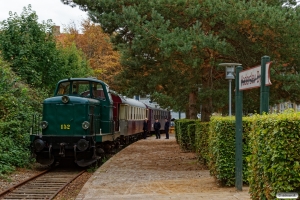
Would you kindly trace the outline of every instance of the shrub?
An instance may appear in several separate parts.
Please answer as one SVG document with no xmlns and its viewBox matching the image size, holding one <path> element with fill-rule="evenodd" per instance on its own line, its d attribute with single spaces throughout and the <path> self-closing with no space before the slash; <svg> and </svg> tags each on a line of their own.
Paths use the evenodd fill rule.
<svg viewBox="0 0 300 200">
<path fill-rule="evenodd" d="M 195 151 L 198 159 L 200 163 L 207 165 L 209 158 L 208 140 L 209 132 L 209 124 L 210 123 L 197 121 L 195 125 Z"/>
<path fill-rule="evenodd" d="M 195 120 L 186 119 L 182 119 L 180 120 L 176 120 L 175 123 L 175 134 L 177 142 L 183 150 L 188 151 L 186 150 L 191 150 L 190 137 L 188 131 L 188 126 L 195 123 Z M 193 134 L 194 136 L 194 133 L 190 133 Z"/>
<path fill-rule="evenodd" d="M 0 60 L 0 131 L 0 175 L 10 172 L 16 167 L 23 167 L 29 163 L 29 134 L 32 123 L 32 113 L 41 111 L 41 106 L 40 102 L 43 97 L 43 93 L 38 94 L 37 92 L 29 88 L 27 85 L 20 82 L 18 77 L 11 71 L 8 65 Z"/>
<path fill-rule="evenodd" d="M 300 125 L 300 113 L 285 113 L 278 115 L 271 115 L 255 116 L 255 122 L 250 136 L 251 154 L 248 159 L 250 163 L 249 175 L 250 191 L 252 199 L 275 199 L 278 192 L 300 192 L 300 146 L 298 145 L 300 141 L 299 129 Z"/>
</svg>

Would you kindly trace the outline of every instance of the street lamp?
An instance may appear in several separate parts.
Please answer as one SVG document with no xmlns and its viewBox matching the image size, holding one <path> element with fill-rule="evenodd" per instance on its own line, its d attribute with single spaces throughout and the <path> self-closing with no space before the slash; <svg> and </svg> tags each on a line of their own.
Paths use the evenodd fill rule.
<svg viewBox="0 0 300 200">
<path fill-rule="evenodd" d="M 229 80 L 229 116 L 231 116 L 231 83 L 233 79 L 235 79 L 234 75 L 235 71 L 235 66 L 239 66 L 243 64 L 237 63 L 221 63 L 218 65 L 222 66 L 226 66 L 226 74 L 225 78 Z"/>
</svg>

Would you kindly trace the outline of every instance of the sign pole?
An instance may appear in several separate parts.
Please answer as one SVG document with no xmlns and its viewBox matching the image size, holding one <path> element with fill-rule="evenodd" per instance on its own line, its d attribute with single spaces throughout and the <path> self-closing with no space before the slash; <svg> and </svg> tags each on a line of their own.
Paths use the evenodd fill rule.
<svg viewBox="0 0 300 200">
<path fill-rule="evenodd" d="M 243 133 L 242 124 L 242 118 L 243 112 L 242 114 L 243 106 L 243 92 L 244 91 L 240 90 L 240 84 L 239 86 L 240 79 L 239 74 L 241 70 L 242 72 L 242 66 L 238 66 L 236 69 L 235 96 L 235 116 L 236 120 L 235 127 L 235 185 L 237 190 L 242 191 L 242 187 L 243 183 L 242 174 L 243 157 L 242 156 L 243 152 L 242 145 L 242 131 Z"/>
<path fill-rule="evenodd" d="M 260 95 L 260 114 L 267 113 L 269 112 L 269 95 L 270 87 L 268 86 L 266 86 L 266 63 L 270 61 L 270 57 L 268 56 L 263 56 L 261 59 L 261 78 Z"/>
</svg>

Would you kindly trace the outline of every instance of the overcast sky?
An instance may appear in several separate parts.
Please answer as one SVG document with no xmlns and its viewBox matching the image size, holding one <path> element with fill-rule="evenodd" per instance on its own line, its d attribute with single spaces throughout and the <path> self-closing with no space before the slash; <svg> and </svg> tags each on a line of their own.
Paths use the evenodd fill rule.
<svg viewBox="0 0 300 200">
<path fill-rule="evenodd" d="M 39 19 L 39 22 L 46 21 L 49 19 L 52 19 L 53 23 L 61 27 L 61 32 L 63 32 L 63 27 L 73 22 L 76 23 L 77 28 L 80 28 L 80 23 L 82 20 L 87 18 L 87 13 L 80 10 L 78 6 L 74 8 L 64 4 L 59 0 L 0 0 L 1 5 L 0 8 L 0 21 L 6 20 L 9 16 L 9 11 L 16 12 L 20 16 L 23 10 L 23 7 L 28 7 L 29 4 L 31 4 L 32 10 L 35 11 Z"/>
</svg>

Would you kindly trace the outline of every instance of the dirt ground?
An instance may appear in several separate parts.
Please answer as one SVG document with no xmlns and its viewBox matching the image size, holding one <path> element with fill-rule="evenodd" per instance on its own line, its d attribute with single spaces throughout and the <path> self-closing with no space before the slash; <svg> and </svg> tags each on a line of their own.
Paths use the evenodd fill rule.
<svg viewBox="0 0 300 200">
<path fill-rule="evenodd" d="M 212 200 L 219 199 L 230 200 L 234 199 L 249 200 L 250 196 L 248 193 L 249 187 L 243 187 L 243 191 L 237 192 L 234 187 L 220 187 L 214 178 L 210 176 L 209 172 L 205 167 L 200 165 L 197 161 L 194 153 L 187 152 L 183 152 L 179 147 L 175 140 L 174 134 L 171 134 L 169 140 L 165 139 L 163 134 L 159 140 L 153 136 L 146 139 L 138 141 L 124 149 L 114 156 L 100 167 L 91 177 L 81 190 L 76 199 L 81 200 L 103 199 L 107 200 L 111 199 L 115 200 L 120 199 L 157 199 L 161 200 L 168 199 L 205 199 Z"/>
</svg>

